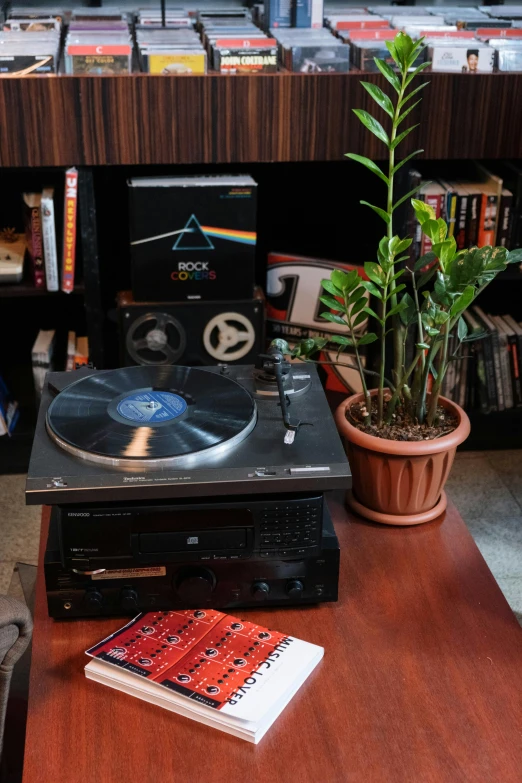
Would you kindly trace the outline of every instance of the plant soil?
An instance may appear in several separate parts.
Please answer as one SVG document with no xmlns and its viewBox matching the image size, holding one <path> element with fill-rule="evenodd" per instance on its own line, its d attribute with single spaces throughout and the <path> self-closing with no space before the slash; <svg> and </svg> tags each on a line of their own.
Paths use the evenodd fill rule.
<svg viewBox="0 0 522 783">
<path fill-rule="evenodd" d="M 367 415 L 367 410 L 364 401 L 352 404 L 346 416 L 347 420 L 360 431 L 376 437 L 397 441 L 419 441 L 436 439 L 448 434 L 458 427 L 458 419 L 442 406 L 437 407 L 436 425 L 430 426 L 426 424 L 420 425 L 402 405 L 397 405 L 390 424 L 385 424 L 380 428 L 376 426 L 377 414 L 377 399 L 372 397 L 371 424 L 366 424 L 364 420 Z M 384 408 L 386 414 L 386 401 Z"/>
</svg>

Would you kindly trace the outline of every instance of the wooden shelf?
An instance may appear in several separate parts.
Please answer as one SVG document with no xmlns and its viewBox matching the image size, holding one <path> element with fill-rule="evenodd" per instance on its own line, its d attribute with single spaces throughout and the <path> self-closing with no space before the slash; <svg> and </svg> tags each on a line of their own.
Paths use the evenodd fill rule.
<svg viewBox="0 0 522 783">
<path fill-rule="evenodd" d="M 37 297 L 46 296 L 55 297 L 59 295 L 67 295 L 60 291 L 51 292 L 44 288 L 36 288 L 30 283 L 22 282 L 19 284 L 6 284 L 0 285 L 0 298 L 31 297 Z M 70 294 L 79 295 L 84 295 L 85 288 L 83 284 L 77 284 Z"/>
<path fill-rule="evenodd" d="M 0 80 L 0 166 L 34 166 L 241 163 L 264 161 L 316 161 L 341 160 L 348 150 L 377 159 L 385 152 L 381 143 L 369 134 L 352 114 L 352 108 L 374 109 L 375 105 L 359 83 L 362 78 L 388 89 L 383 76 L 353 71 L 347 74 L 329 74 L 217 75 L 171 77 L 140 74 L 102 77 L 82 76 L 30 77 Z M 402 146 L 403 155 L 421 147 L 429 159 L 522 158 L 522 135 L 516 131 L 522 124 L 522 74 L 504 73 L 478 75 L 434 73 L 425 77 L 431 82 L 419 107 L 410 114 L 411 120 L 422 124 Z"/>
</svg>

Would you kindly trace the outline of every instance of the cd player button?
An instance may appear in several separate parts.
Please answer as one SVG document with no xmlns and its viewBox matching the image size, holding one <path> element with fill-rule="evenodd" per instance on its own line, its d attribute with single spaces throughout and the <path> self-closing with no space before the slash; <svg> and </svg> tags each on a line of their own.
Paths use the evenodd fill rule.
<svg viewBox="0 0 522 783">
<path fill-rule="evenodd" d="M 273 551 L 263 550 L 264 551 L 260 551 L 260 557 L 263 558 L 267 558 L 271 557 L 274 553 Z"/>
<path fill-rule="evenodd" d="M 134 589 L 130 588 L 124 588 L 121 592 L 120 600 L 122 609 L 126 611 L 131 612 L 138 610 L 138 594 Z"/>
<path fill-rule="evenodd" d="M 304 590 L 304 584 L 299 580 L 292 580 L 288 582 L 286 587 L 286 591 L 289 596 L 293 598 L 300 598 Z"/>
<path fill-rule="evenodd" d="M 270 586 L 265 582 L 255 582 L 252 587 L 252 593 L 255 600 L 264 600 L 268 595 L 270 591 Z"/>
</svg>

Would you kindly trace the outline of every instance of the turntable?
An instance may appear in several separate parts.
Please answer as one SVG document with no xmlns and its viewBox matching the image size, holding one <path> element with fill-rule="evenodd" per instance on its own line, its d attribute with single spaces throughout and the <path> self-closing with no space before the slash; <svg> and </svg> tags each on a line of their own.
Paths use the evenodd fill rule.
<svg viewBox="0 0 522 783">
<path fill-rule="evenodd" d="M 313 492 L 350 487 L 349 466 L 314 365 L 285 363 L 276 341 L 257 369 L 251 366 L 220 366 L 200 368 L 173 366 L 143 366 L 104 371 L 83 368 L 72 373 L 49 373 L 44 388 L 27 481 L 27 502 L 31 504 L 60 504 L 164 499 L 274 493 Z"/>
</svg>

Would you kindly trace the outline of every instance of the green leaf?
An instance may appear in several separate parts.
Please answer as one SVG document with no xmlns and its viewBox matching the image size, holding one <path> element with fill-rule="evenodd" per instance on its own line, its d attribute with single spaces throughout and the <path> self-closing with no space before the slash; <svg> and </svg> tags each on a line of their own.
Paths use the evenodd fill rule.
<svg viewBox="0 0 522 783">
<path fill-rule="evenodd" d="M 379 286 L 383 287 L 385 280 L 384 275 L 382 270 L 377 263 L 373 262 L 364 262 L 364 270 L 368 278 Z"/>
<path fill-rule="evenodd" d="M 485 269 L 491 254 L 491 248 L 487 246 L 480 249 L 474 248 L 466 252 L 453 262 L 449 272 L 450 284 L 453 291 L 459 291 L 464 287 L 478 280 Z"/>
<path fill-rule="evenodd" d="M 416 347 L 419 349 L 425 350 L 429 350 L 430 346 L 428 344 L 424 343 L 416 343 Z"/>
<path fill-rule="evenodd" d="M 416 94 L 421 90 L 427 86 L 431 82 L 424 82 L 418 86 L 402 99 L 399 104 L 399 110 Z"/>
<path fill-rule="evenodd" d="M 393 70 L 390 65 L 383 60 L 379 58 L 374 58 L 374 61 L 378 68 L 386 79 L 393 87 L 397 93 L 401 93 L 401 83 L 397 75 Z"/>
<path fill-rule="evenodd" d="M 394 290 L 390 291 L 386 297 L 386 301 L 391 297 L 397 294 L 406 288 L 405 284 L 401 284 L 397 286 Z"/>
<path fill-rule="evenodd" d="M 470 342 L 482 339 L 488 335 L 488 332 L 485 330 L 479 329 L 475 330 L 465 338 L 462 342 Z"/>
<path fill-rule="evenodd" d="M 361 298 L 367 299 L 366 289 L 364 285 L 362 285 L 363 281 L 361 279 L 361 284 L 351 293 L 347 301 L 348 305 L 351 305 L 357 301 Z"/>
<path fill-rule="evenodd" d="M 353 340 L 347 337 L 339 335 L 332 335 L 329 339 L 330 342 L 333 343 L 346 346 L 353 346 Z"/>
<path fill-rule="evenodd" d="M 507 256 L 507 264 L 516 263 L 522 263 L 522 248 L 521 248 L 510 251 Z"/>
<path fill-rule="evenodd" d="M 469 285 L 464 290 L 457 300 L 453 304 L 450 311 L 450 314 L 452 318 L 458 314 L 463 311 L 470 305 L 474 298 L 475 294 L 475 290 L 473 286 Z"/>
<path fill-rule="evenodd" d="M 310 338 L 302 341 L 299 345 L 300 355 L 309 355 L 317 351 L 317 347 L 314 338 Z"/>
<path fill-rule="evenodd" d="M 281 338 L 277 338 L 271 341 L 271 346 L 276 348 L 284 355 L 292 354 L 287 341 Z"/>
<path fill-rule="evenodd" d="M 433 338 L 439 335 L 439 330 L 435 328 L 430 326 L 426 326 L 426 331 L 429 336 Z"/>
<path fill-rule="evenodd" d="M 400 58 L 399 53 L 396 48 L 394 40 L 385 40 L 385 44 L 393 59 L 399 69 L 401 69 L 402 64 Z"/>
<path fill-rule="evenodd" d="M 366 90 L 380 107 L 392 118 L 394 117 L 394 107 L 390 99 L 378 86 L 371 83 L 363 82 L 359 82 Z"/>
<path fill-rule="evenodd" d="M 364 323 L 368 320 L 366 312 L 363 311 L 358 314 L 355 319 L 352 323 L 352 326 L 354 329 L 363 323 Z"/>
<path fill-rule="evenodd" d="M 386 315 L 386 319 L 400 313 L 401 311 L 405 309 L 407 305 L 406 304 L 402 299 L 396 306 L 390 309 Z"/>
<path fill-rule="evenodd" d="M 384 236 L 379 243 L 377 255 L 380 262 L 382 266 L 386 265 L 389 260 L 389 240 L 387 236 Z"/>
<path fill-rule="evenodd" d="M 396 123 L 397 127 L 402 123 L 402 122 L 416 106 L 420 103 L 422 99 L 420 99 L 417 101 L 405 110 L 398 118 Z"/>
<path fill-rule="evenodd" d="M 414 266 L 414 271 L 418 271 L 424 267 L 433 263 L 436 259 L 435 254 L 431 251 L 426 254 L 420 257 L 416 262 Z"/>
<path fill-rule="evenodd" d="M 421 224 L 426 220 L 432 219 L 435 220 L 436 216 L 434 209 L 423 201 L 416 199 L 412 199 L 411 203 L 414 210 L 417 221 Z"/>
<path fill-rule="evenodd" d="M 352 305 L 350 312 L 350 318 L 351 318 L 358 314 L 367 304 L 367 298 L 368 297 L 364 296 Z"/>
<path fill-rule="evenodd" d="M 357 343 L 357 346 L 367 345 L 372 343 L 376 341 L 378 338 L 376 334 L 374 333 L 367 333 L 360 338 Z"/>
<path fill-rule="evenodd" d="M 437 266 L 433 266 L 431 269 L 427 270 L 424 274 L 420 276 L 419 280 L 417 282 L 417 286 L 418 290 L 425 286 L 432 278 L 435 274 L 437 270 Z M 422 293 L 427 293 L 426 291 Z"/>
<path fill-rule="evenodd" d="M 405 270 L 404 269 L 400 269 L 399 271 L 394 274 L 390 280 L 390 282 L 394 281 L 401 277 L 404 273 Z M 398 260 L 402 260 L 400 259 L 395 259 Z"/>
<path fill-rule="evenodd" d="M 370 170 L 370 171 L 378 176 L 387 185 L 389 185 L 389 179 L 375 163 L 369 159 L 363 156 L 358 155 L 353 153 L 346 153 L 345 156 L 351 159 L 360 163 Z"/>
<path fill-rule="evenodd" d="M 465 319 L 461 317 L 458 321 L 457 326 L 457 333 L 459 341 L 462 342 L 467 337 L 468 333 L 468 327 Z"/>
<path fill-rule="evenodd" d="M 414 71 L 409 74 L 405 81 L 405 89 L 409 85 L 418 74 L 432 63 L 428 61 L 418 66 Z"/>
<path fill-rule="evenodd" d="M 413 152 L 393 167 L 392 171 L 392 175 L 396 173 L 401 167 L 415 156 L 425 151 L 422 149 L 420 149 Z"/>
<path fill-rule="evenodd" d="M 389 145 L 391 150 L 394 150 L 404 139 L 410 133 L 419 126 L 419 122 L 404 131 L 397 136 Z"/>
<path fill-rule="evenodd" d="M 321 302 L 329 307 L 333 310 L 337 312 L 346 312 L 345 306 L 334 298 L 329 296 L 320 296 L 319 298 Z"/>
<path fill-rule="evenodd" d="M 376 319 L 382 326 L 382 322 L 383 323 L 380 317 L 375 312 L 372 308 L 368 307 L 364 308 L 364 312 Z"/>
<path fill-rule="evenodd" d="M 382 209 L 369 203 L 369 202 L 362 200 L 361 199 L 360 204 L 365 205 L 369 207 L 379 215 L 384 221 L 388 225 L 390 221 L 389 215 Z"/>
<path fill-rule="evenodd" d="M 409 198 L 420 190 L 424 186 L 420 183 L 397 201 L 392 207 L 392 211 L 394 211 L 403 203 Z M 411 239 L 410 242 L 411 245 Z"/>
<path fill-rule="evenodd" d="M 405 326 L 409 326 L 416 318 L 416 306 L 414 301 L 410 294 L 406 292 L 403 296 L 401 301 L 406 305 L 403 308 L 400 313 L 400 317 L 402 322 Z"/>
<path fill-rule="evenodd" d="M 374 283 L 370 281 L 363 281 L 362 285 L 364 286 L 369 293 L 381 300 L 382 300 L 382 294 L 378 289 Z"/>
<path fill-rule="evenodd" d="M 352 274 L 339 269 L 336 269 L 331 272 L 331 280 L 337 289 L 344 293 L 347 290 L 351 290 L 351 288 L 355 283 L 356 281 Z"/>
<path fill-rule="evenodd" d="M 346 323 L 341 317 L 328 312 L 325 312 L 320 314 L 323 319 L 331 322 L 334 323 L 347 327 Z"/>
<path fill-rule="evenodd" d="M 342 296 L 342 291 L 335 286 L 333 282 L 325 279 L 321 281 L 322 287 L 328 292 L 335 296 Z"/>
<path fill-rule="evenodd" d="M 388 135 L 382 126 L 372 115 L 365 111 L 358 109 L 353 109 L 354 114 L 359 118 L 363 125 L 386 145 L 389 146 L 389 139 Z"/>
</svg>

